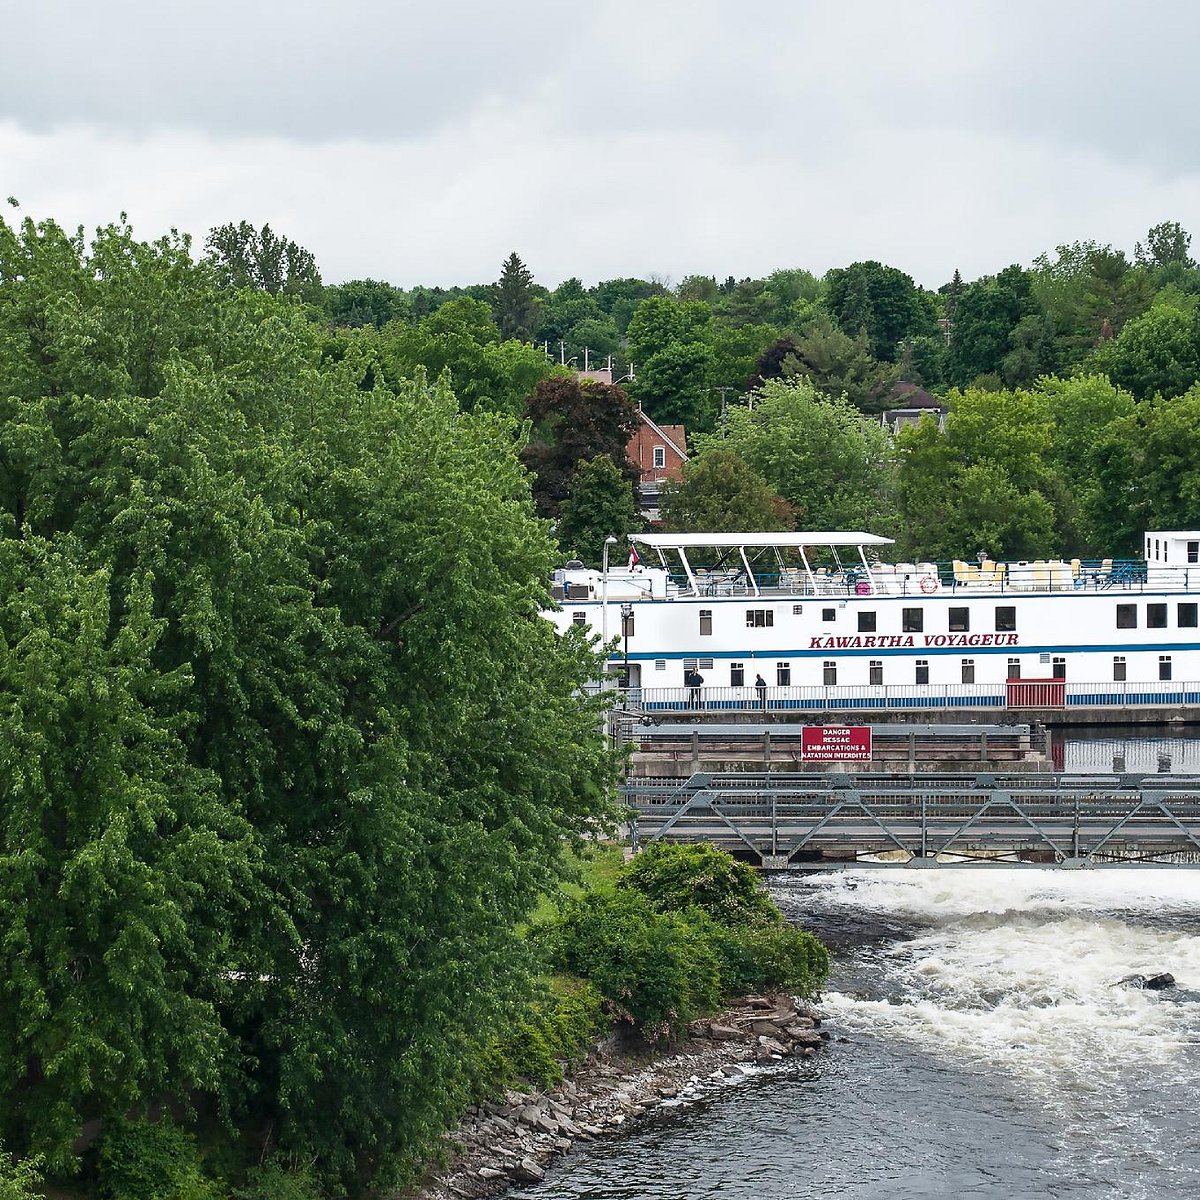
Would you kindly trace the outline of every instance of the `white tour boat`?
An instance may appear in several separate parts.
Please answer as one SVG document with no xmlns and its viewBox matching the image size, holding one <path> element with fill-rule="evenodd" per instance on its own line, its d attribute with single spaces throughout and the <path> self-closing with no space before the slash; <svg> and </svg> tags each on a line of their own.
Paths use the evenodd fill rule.
<svg viewBox="0 0 1200 1200">
<path fill-rule="evenodd" d="M 646 709 L 839 708 L 1200 703 L 1200 531 L 1147 532 L 1142 561 L 1080 560 L 996 562 L 981 553 L 974 562 L 888 562 L 891 539 L 861 532 L 641 534 L 630 536 L 629 563 L 595 571 L 574 562 L 556 573 L 553 591 L 560 608 L 551 615 L 561 628 L 580 623 L 612 645 L 611 666 Z"/>
</svg>

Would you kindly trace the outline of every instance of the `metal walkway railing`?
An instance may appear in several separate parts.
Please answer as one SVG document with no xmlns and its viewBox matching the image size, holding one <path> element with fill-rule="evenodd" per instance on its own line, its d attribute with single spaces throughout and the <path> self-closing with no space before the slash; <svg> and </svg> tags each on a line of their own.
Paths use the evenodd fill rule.
<svg viewBox="0 0 1200 1200">
<path fill-rule="evenodd" d="M 911 685 L 799 686 L 770 686 L 760 692 L 753 687 L 645 687 L 620 690 L 625 707 L 648 714 L 763 712 L 773 713 L 846 711 L 850 712 L 979 709 L 1009 710 L 1030 705 L 1010 706 L 1006 684 L 915 684 Z M 1062 700 L 1045 707 L 1131 707 L 1200 706 L 1200 681 L 1154 681 L 1146 682 L 1064 683 Z"/>
<path fill-rule="evenodd" d="M 896 775 L 832 773 L 820 775 L 773 772 L 628 779 L 623 788 L 634 846 L 658 839 L 714 842 L 771 869 L 816 869 L 861 864 L 904 866 L 1034 864 L 1073 868 L 1123 866 L 1200 866 L 1200 776 L 1015 774 L 993 775 Z"/>
</svg>

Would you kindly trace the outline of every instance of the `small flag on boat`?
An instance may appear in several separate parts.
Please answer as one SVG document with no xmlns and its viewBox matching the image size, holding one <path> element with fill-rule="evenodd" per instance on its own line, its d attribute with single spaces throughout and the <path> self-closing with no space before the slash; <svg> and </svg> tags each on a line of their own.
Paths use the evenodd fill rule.
<svg viewBox="0 0 1200 1200">
<path fill-rule="evenodd" d="M 630 546 L 629 561 L 628 565 L 630 570 L 631 569 L 640 564 L 640 558 L 635 545 L 631 544 Z"/>
</svg>

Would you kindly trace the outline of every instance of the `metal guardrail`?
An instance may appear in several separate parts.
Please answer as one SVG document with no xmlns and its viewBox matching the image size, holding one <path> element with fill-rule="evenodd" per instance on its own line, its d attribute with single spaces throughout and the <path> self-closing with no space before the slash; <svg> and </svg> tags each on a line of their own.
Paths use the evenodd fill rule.
<svg viewBox="0 0 1200 1200">
<path fill-rule="evenodd" d="M 760 691 L 752 687 L 684 687 L 619 689 L 626 708 L 649 714 L 759 712 L 778 713 L 803 711 L 830 712 L 841 710 L 852 712 L 963 709 L 1005 709 L 1028 706 L 1034 700 L 1048 701 L 1035 707 L 1118 707 L 1200 705 L 1200 681 L 1151 681 L 1145 682 L 1057 683 L 1043 695 L 1017 692 L 1021 704 L 1011 705 L 1006 684 L 963 684 L 816 686 L 770 686 Z"/>
<path fill-rule="evenodd" d="M 714 841 L 769 869 L 845 867 L 867 860 L 894 866 L 991 866 L 1026 862 L 1071 868 L 1102 866 L 1200 866 L 1200 776 L 1011 774 L 955 775 L 802 774 L 771 772 L 628 779 L 622 791 L 631 811 L 630 830 L 634 846 L 655 840 Z"/>
</svg>

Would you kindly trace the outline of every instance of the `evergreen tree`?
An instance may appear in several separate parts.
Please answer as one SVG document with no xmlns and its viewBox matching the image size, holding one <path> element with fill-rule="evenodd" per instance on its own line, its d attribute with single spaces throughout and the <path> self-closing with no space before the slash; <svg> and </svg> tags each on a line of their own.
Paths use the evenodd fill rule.
<svg viewBox="0 0 1200 1200">
<path fill-rule="evenodd" d="M 499 280 L 493 289 L 492 306 L 494 317 L 502 338 L 508 339 L 529 340 L 536 325 L 537 305 L 533 283 L 533 276 L 521 259 L 514 250 L 504 262 Z"/>
</svg>

